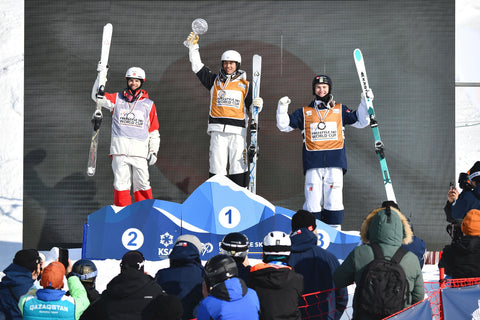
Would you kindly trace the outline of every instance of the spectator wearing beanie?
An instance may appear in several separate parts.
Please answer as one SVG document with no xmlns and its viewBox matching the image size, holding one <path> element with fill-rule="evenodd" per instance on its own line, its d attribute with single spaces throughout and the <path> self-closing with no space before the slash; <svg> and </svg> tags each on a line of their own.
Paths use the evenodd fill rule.
<svg viewBox="0 0 480 320">
<path fill-rule="evenodd" d="M 298 304 L 303 291 L 303 276 L 295 272 L 287 263 L 291 248 L 291 242 L 289 236 L 283 232 L 279 231 L 271 231 L 265 237 L 263 243 L 263 262 L 255 265 L 251 269 L 247 281 L 248 286 L 256 291 L 260 302 L 260 320 L 275 320 L 273 319 L 298 320 L 302 319 Z"/>
<path fill-rule="evenodd" d="M 194 310 L 203 298 L 202 291 L 202 284 L 204 276 L 204 269 L 201 263 L 200 254 L 202 250 L 202 244 L 196 236 L 192 235 L 180 235 L 177 239 L 169 256 L 170 263 L 170 267 L 158 270 L 155 278 L 157 282 L 167 294 L 175 295 L 181 300 L 183 307 L 183 319 L 191 319 L 196 317 Z"/>
<path fill-rule="evenodd" d="M 72 276 L 68 276 L 67 282 L 70 290 L 71 296 L 66 296 L 66 292 L 61 289 L 64 287 L 64 278 L 71 270 L 72 266 L 69 259 L 69 265 L 66 271 L 63 264 L 57 261 L 50 263 L 43 271 L 40 283 L 43 289 L 31 290 L 25 295 L 20 298 L 19 307 L 23 315 L 23 319 L 31 320 L 46 319 L 68 319 L 75 320 L 79 319 L 82 312 L 89 306 L 89 301 L 85 290 L 78 277 Z"/>
<path fill-rule="evenodd" d="M 476 209 L 480 210 L 480 161 L 477 161 L 465 175 L 463 179 L 459 177 L 459 184 L 463 190 L 460 194 L 456 188 L 450 189 L 447 195 L 447 202 L 444 209 L 448 221 L 453 223 L 464 218 L 467 212 L 472 209 Z"/>
<path fill-rule="evenodd" d="M 304 210 L 299 210 L 293 215 L 291 223 L 292 231 L 290 235 L 292 246 L 290 257 L 288 263 L 298 273 L 302 274 L 304 279 L 304 294 L 314 293 L 320 291 L 331 290 L 323 303 L 317 306 L 309 307 L 306 311 L 310 316 L 316 316 L 323 315 L 323 318 L 334 319 L 340 319 L 346 307 L 348 300 L 348 296 L 346 288 L 332 290 L 335 286 L 333 278 L 333 273 L 339 265 L 338 259 L 331 253 L 317 245 L 318 239 L 316 220 L 313 214 Z M 301 315 L 306 317 L 306 314 Z"/>
<path fill-rule="evenodd" d="M 461 227 L 462 232 L 464 235 L 459 239 L 446 246 L 443 250 L 443 254 L 439 263 L 439 267 L 445 268 L 445 274 L 455 279 L 460 278 L 480 277 L 480 210 L 473 209 L 468 212 L 463 220 Z"/>
<path fill-rule="evenodd" d="M 138 320 L 142 319 L 142 313 L 147 306 L 157 297 L 165 294 L 161 287 L 157 283 L 154 278 L 144 272 L 145 259 L 143 255 L 140 251 L 130 251 L 125 253 L 120 264 L 121 272 L 108 283 L 106 288 L 102 293 L 99 299 L 92 303 L 81 316 L 82 320 L 100 319 L 131 320 Z"/>
<path fill-rule="evenodd" d="M 12 320 L 22 319 L 22 315 L 20 310 L 18 307 L 19 298 L 26 293 L 34 284 L 34 282 L 40 274 L 41 269 L 39 264 L 41 263 L 38 251 L 34 249 L 25 249 L 19 251 L 16 253 L 12 263 L 3 271 L 5 275 L 0 282 L 0 319 Z"/>
</svg>

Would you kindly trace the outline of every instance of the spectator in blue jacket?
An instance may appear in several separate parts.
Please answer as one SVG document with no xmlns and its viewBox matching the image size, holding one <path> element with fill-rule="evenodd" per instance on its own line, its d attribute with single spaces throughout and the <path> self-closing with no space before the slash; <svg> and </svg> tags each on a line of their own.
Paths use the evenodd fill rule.
<svg viewBox="0 0 480 320">
<path fill-rule="evenodd" d="M 170 267 L 159 270 L 156 275 L 156 281 L 162 288 L 168 294 L 177 296 L 181 300 L 183 307 L 183 319 L 190 319 L 195 318 L 195 310 L 203 297 L 202 292 L 202 285 L 204 274 L 204 269 L 201 263 L 200 254 L 202 250 L 202 244 L 196 236 L 192 235 L 183 235 L 178 237 L 169 256 L 170 262 Z"/>
<path fill-rule="evenodd" d="M 421 270 L 423 268 L 424 262 L 424 256 L 426 252 L 426 246 L 425 242 L 414 234 L 411 243 L 406 245 L 402 243 L 402 247 L 403 247 L 408 250 L 415 254 L 419 260 Z M 408 220 L 409 223 L 413 233 L 413 225 L 412 225 L 410 220 Z"/>
<path fill-rule="evenodd" d="M 474 209 L 480 209 L 480 161 L 477 161 L 467 173 L 461 173 L 459 177 L 459 184 L 463 191 L 460 194 L 455 187 L 449 189 L 447 196 L 447 202 L 444 209 L 448 221 L 453 223 L 457 221 L 461 222 L 469 210 Z"/>
<path fill-rule="evenodd" d="M 322 297 L 324 301 L 317 306 L 313 306 L 307 310 L 309 316 L 323 316 L 324 319 L 340 319 L 346 307 L 348 300 L 348 293 L 346 288 L 335 289 L 333 274 L 336 269 L 339 265 L 338 259 L 331 253 L 317 245 L 318 239 L 317 229 L 315 216 L 310 212 L 303 210 L 299 210 L 293 215 L 291 223 L 292 231 L 290 236 L 292 245 L 291 252 L 288 263 L 296 272 L 302 274 L 304 278 L 304 295 L 320 291 L 326 291 Z M 306 314 L 302 314 L 303 319 Z M 302 313 L 306 311 L 302 309 Z"/>
<path fill-rule="evenodd" d="M 16 253 L 12 263 L 4 270 L 5 275 L 0 283 L 0 319 L 11 320 L 23 319 L 22 315 L 18 307 L 18 303 L 21 296 L 27 293 L 28 290 L 33 286 L 34 282 L 40 274 L 41 270 L 41 260 L 38 251 L 34 249 L 25 249 L 19 251 Z"/>
<path fill-rule="evenodd" d="M 259 320 L 260 304 L 259 299 L 256 292 L 252 289 L 248 288 L 246 284 L 242 279 L 238 278 L 238 270 L 235 261 L 231 256 L 223 255 L 216 255 L 207 261 L 205 267 L 204 298 L 200 304 L 198 311 L 197 320 Z"/>
</svg>

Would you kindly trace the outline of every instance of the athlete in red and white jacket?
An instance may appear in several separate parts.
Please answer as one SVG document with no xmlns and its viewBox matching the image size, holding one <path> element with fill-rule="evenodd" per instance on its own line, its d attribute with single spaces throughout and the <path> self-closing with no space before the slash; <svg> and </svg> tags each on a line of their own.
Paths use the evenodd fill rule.
<svg viewBox="0 0 480 320">
<path fill-rule="evenodd" d="M 113 93 L 106 93 L 102 100 L 102 106 L 112 112 L 112 128 L 110 152 L 112 159 L 112 167 L 114 175 L 114 205 L 123 207 L 132 203 L 130 191 L 133 180 L 134 202 L 153 198 L 149 177 L 148 165 L 154 165 L 157 159 L 157 154 L 160 143 L 159 126 L 155 104 L 149 97 L 147 91 L 141 89 L 146 77 L 143 69 L 136 67 L 131 67 L 126 71 L 127 87 L 123 92 Z M 97 102 L 98 80 L 92 89 L 92 99 Z"/>
</svg>

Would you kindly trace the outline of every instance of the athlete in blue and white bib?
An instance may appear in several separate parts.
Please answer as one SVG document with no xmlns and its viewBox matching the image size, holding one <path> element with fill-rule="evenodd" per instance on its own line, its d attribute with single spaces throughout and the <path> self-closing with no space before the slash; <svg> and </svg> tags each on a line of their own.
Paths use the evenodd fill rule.
<svg viewBox="0 0 480 320">
<path fill-rule="evenodd" d="M 325 75 L 318 75 L 313 79 L 312 88 L 315 99 L 307 106 L 297 109 L 293 114 L 288 114 L 288 107 L 291 101 L 288 97 L 281 98 L 278 103 L 277 114 L 277 126 L 281 132 L 289 132 L 295 129 L 301 130 L 303 137 L 303 168 L 305 176 L 305 201 L 303 209 L 312 212 L 320 220 L 339 229 L 343 219 L 344 211 L 342 189 L 343 191 L 343 176 L 347 170 L 347 163 L 345 147 L 344 125 L 350 125 L 357 128 L 365 128 L 370 122 L 365 100 L 363 97 L 357 111 L 352 110 L 343 104 L 337 103 L 333 100 L 331 79 Z M 373 97 L 373 93 L 369 92 L 369 96 Z"/>
</svg>

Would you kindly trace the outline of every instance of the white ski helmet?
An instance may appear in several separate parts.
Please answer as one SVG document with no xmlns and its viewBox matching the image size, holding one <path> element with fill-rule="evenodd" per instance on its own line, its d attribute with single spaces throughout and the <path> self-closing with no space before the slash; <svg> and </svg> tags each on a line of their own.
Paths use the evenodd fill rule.
<svg viewBox="0 0 480 320">
<path fill-rule="evenodd" d="M 146 78 L 145 72 L 142 68 L 136 67 L 132 67 L 128 69 L 125 76 L 126 79 L 133 78 L 142 80 L 142 82 L 144 82 Z"/>
<path fill-rule="evenodd" d="M 223 61 L 232 61 L 236 62 L 236 70 L 234 71 L 238 71 L 240 69 L 241 61 L 241 56 L 237 51 L 233 50 L 228 50 L 224 52 L 221 57 L 221 68 L 223 71 Z"/>
<path fill-rule="evenodd" d="M 264 238 L 263 243 L 263 251 L 264 255 L 285 256 L 289 256 L 291 251 L 291 241 L 289 236 L 285 233 L 281 231 L 272 231 L 267 234 Z"/>
<path fill-rule="evenodd" d="M 241 62 L 241 56 L 237 51 L 233 50 L 228 50 L 224 52 L 221 57 L 221 61 L 234 61 L 238 63 L 236 64 L 240 64 Z"/>
</svg>

